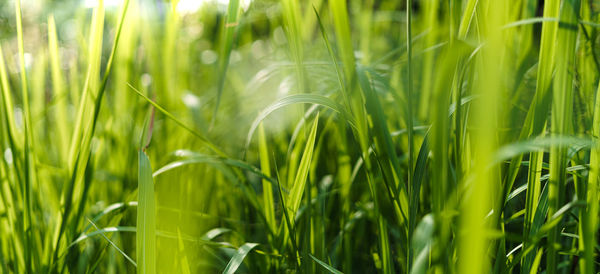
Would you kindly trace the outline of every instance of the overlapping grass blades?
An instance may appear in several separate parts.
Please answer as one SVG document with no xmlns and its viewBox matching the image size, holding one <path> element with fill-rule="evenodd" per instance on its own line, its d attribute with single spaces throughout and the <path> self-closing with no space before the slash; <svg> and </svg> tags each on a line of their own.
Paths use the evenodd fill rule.
<svg viewBox="0 0 600 274">
<path fill-rule="evenodd" d="M 598 42 L 600 11 L 592 0 L 345 1 L 213 1 L 130 1 L 123 1 L 117 10 L 111 1 L 90 1 L 73 13 L 55 1 L 37 0 L 34 8 L 17 0 L 0 4 L 0 30 L 0 273 L 170 272 L 193 273 L 275 273 L 286 272 L 325 273 L 593 273 L 599 268 L 597 254 L 600 114 Z"/>
</svg>

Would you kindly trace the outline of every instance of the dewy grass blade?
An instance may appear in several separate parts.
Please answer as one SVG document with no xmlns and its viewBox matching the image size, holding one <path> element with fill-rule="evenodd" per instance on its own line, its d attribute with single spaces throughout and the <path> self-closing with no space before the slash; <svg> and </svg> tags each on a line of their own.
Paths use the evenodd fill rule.
<svg viewBox="0 0 600 274">
<path fill-rule="evenodd" d="M 149 159 L 143 150 L 138 151 L 139 160 L 138 165 L 138 196 L 137 219 L 136 232 L 137 254 L 137 273 L 150 274 L 156 273 L 156 213 L 155 204 L 154 183 L 152 177 L 152 171 Z"/>
</svg>

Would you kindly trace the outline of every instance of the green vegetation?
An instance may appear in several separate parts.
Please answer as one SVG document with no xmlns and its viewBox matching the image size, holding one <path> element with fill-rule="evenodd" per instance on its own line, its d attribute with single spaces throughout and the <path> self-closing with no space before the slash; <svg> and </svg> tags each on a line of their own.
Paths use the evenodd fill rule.
<svg viewBox="0 0 600 274">
<path fill-rule="evenodd" d="M 231 1 L 158 0 L 7 0 L 0 3 L 0 273 L 581 273 L 600 272 L 598 236 L 600 192 L 600 64 L 599 55 L 600 5 L 594 0 L 425 0 L 415 1 L 277 0 Z"/>
</svg>

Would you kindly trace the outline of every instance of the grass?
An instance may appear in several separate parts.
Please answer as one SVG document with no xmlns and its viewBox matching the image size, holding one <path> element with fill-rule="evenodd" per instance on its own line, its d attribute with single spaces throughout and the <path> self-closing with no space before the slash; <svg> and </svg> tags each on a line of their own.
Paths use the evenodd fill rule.
<svg viewBox="0 0 600 274">
<path fill-rule="evenodd" d="M 210 1 L 190 9 L 196 1 L 85 1 L 12 0 L 0 3 L 0 273 L 285 273 L 594 273 L 598 271 L 599 180 L 600 64 L 597 51 L 600 10 L 593 0 L 437 1 L 253 0 Z"/>
</svg>

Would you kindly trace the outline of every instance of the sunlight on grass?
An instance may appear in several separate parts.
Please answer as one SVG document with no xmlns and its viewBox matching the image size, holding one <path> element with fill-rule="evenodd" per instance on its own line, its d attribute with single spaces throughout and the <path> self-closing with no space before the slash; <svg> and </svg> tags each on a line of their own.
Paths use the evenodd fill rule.
<svg viewBox="0 0 600 274">
<path fill-rule="evenodd" d="M 0 2 L 0 273 L 549 273 L 595 274 L 600 268 L 598 241 L 600 190 L 600 52 L 600 6 L 593 0 L 481 0 L 423 1 L 403 0 L 9 0 Z"/>
</svg>

